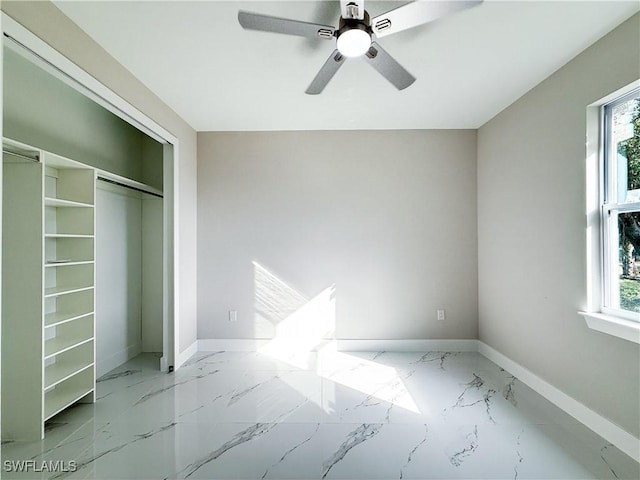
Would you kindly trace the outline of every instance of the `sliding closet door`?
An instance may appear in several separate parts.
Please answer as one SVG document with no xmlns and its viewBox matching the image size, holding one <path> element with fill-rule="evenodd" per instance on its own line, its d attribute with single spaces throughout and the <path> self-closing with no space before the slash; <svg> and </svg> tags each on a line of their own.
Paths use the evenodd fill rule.
<svg viewBox="0 0 640 480">
<path fill-rule="evenodd" d="M 142 198 L 142 352 L 163 352 L 163 226 L 163 202 L 161 198 L 143 193 Z"/>
<path fill-rule="evenodd" d="M 107 183 L 98 180 L 96 196 L 96 371 L 97 378 L 128 360 L 142 351 L 142 198 L 137 192 Z"/>
</svg>

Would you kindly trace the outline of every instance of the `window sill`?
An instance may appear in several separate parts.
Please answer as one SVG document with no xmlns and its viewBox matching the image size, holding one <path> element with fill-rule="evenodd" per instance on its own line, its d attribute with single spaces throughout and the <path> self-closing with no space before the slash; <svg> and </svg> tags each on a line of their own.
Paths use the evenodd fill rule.
<svg viewBox="0 0 640 480">
<path fill-rule="evenodd" d="M 621 338 L 635 343 L 640 344 L 640 323 L 600 313 L 596 313 L 578 312 L 584 317 L 589 328 L 600 332 Z"/>
</svg>

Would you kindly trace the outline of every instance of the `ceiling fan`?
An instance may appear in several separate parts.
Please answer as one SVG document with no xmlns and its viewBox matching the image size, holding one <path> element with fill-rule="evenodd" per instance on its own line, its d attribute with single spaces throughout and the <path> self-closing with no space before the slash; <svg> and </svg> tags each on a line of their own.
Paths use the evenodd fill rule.
<svg viewBox="0 0 640 480">
<path fill-rule="evenodd" d="M 336 38 L 336 47 L 306 90 L 306 94 L 320 94 L 347 58 L 364 57 L 373 67 L 399 90 L 408 88 L 416 79 L 374 40 L 389 35 L 430 22 L 439 18 L 480 4 L 484 0 L 418 0 L 401 6 L 371 19 L 364 7 L 364 0 L 340 0 L 341 14 L 338 28 L 324 25 L 242 11 L 238 12 L 238 19 L 241 26 L 246 29 L 263 31 L 330 40 Z"/>
</svg>

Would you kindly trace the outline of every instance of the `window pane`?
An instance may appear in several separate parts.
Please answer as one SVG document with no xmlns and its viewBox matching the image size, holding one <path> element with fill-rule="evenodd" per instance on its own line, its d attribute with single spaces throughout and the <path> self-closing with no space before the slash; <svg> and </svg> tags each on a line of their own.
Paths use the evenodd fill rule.
<svg viewBox="0 0 640 480">
<path fill-rule="evenodd" d="M 619 260 L 619 309 L 635 312 L 640 312 L 640 212 L 622 212 L 618 214 Z"/>
<path fill-rule="evenodd" d="M 615 176 L 613 180 L 615 192 L 609 200 L 616 203 L 639 202 L 640 198 L 640 98 L 636 97 L 614 106 L 612 110 L 612 141 L 610 157 L 615 163 Z"/>
</svg>

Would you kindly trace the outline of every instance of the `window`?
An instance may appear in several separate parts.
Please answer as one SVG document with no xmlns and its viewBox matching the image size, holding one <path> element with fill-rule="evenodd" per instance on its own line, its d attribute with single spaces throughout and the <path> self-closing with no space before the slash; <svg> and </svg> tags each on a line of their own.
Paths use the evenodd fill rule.
<svg viewBox="0 0 640 480">
<path fill-rule="evenodd" d="M 603 143 L 603 156 L 601 206 L 603 287 L 602 292 L 602 313 L 640 322 L 640 88 L 604 106 Z"/>
</svg>

